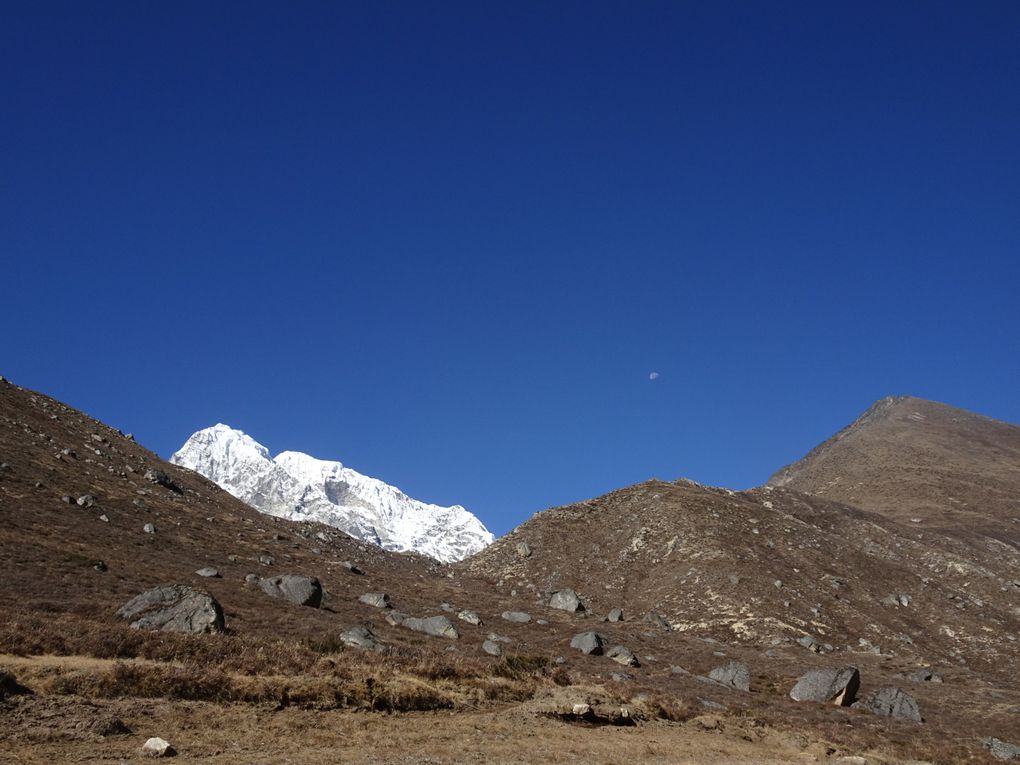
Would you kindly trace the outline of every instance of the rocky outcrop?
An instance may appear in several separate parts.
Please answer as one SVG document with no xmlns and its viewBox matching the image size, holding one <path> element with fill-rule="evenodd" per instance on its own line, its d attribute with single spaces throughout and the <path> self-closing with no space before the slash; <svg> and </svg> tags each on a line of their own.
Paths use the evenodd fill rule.
<svg viewBox="0 0 1020 765">
<path fill-rule="evenodd" d="M 729 662 L 729 663 L 711 670 L 708 676 L 712 680 L 722 685 L 742 691 L 746 692 L 750 690 L 750 672 L 749 667 L 745 664 L 737 662 Z"/>
<path fill-rule="evenodd" d="M 432 636 L 455 640 L 459 638 L 459 633 L 447 617 L 442 615 L 424 618 L 412 617 L 406 617 L 400 622 L 400 626 Z"/>
<path fill-rule="evenodd" d="M 354 626 L 340 634 L 339 638 L 343 644 L 348 646 L 382 653 L 387 650 L 385 644 L 380 641 L 375 634 L 370 626 L 365 624 L 360 624 Z"/>
<path fill-rule="evenodd" d="M 909 694 L 897 687 L 889 687 L 876 690 L 863 700 L 853 705 L 877 715 L 919 722 L 923 721 L 916 700 Z"/>
<path fill-rule="evenodd" d="M 197 634 L 220 632 L 224 629 L 223 611 L 219 603 L 208 593 L 183 585 L 169 585 L 155 588 L 140 594 L 123 605 L 116 613 L 122 618 L 132 620 L 131 627 L 135 629 L 146 629 Z"/>
</svg>

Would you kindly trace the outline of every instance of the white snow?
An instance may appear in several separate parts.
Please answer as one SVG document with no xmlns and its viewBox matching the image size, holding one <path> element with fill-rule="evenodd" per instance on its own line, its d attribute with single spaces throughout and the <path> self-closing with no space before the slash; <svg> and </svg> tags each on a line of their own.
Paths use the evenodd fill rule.
<svg viewBox="0 0 1020 765">
<path fill-rule="evenodd" d="M 192 469 L 210 479 L 235 496 L 263 513 L 292 520 L 316 521 L 339 529 L 353 537 L 376 544 L 390 551 L 414 551 L 447 562 L 457 561 L 479 551 L 493 542 L 494 537 L 475 516 L 460 505 L 444 507 L 415 500 L 398 489 L 379 480 L 362 475 L 339 462 L 321 460 L 299 452 L 287 451 L 272 457 L 266 448 L 241 431 L 221 424 L 195 432 L 169 460 L 175 464 Z"/>
</svg>

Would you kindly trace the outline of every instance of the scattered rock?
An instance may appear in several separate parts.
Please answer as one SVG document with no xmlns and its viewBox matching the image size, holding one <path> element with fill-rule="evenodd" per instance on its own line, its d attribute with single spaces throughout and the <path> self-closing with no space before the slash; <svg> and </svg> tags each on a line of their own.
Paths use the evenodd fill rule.
<svg viewBox="0 0 1020 765">
<path fill-rule="evenodd" d="M 150 523 L 146 523 L 143 527 L 143 532 L 149 534 L 154 534 L 156 530 L 154 524 Z"/>
<path fill-rule="evenodd" d="M 74 502 L 73 498 L 69 495 L 63 495 L 60 500 L 66 504 L 72 504 L 72 502 Z"/>
<path fill-rule="evenodd" d="M 250 573 L 245 576 L 244 580 L 246 584 L 253 585 L 257 584 L 260 580 L 259 576 L 253 573 Z"/>
<path fill-rule="evenodd" d="M 504 643 L 508 644 L 512 642 L 511 638 L 494 633 L 490 632 L 487 636 L 487 639 L 491 641 Z"/>
<path fill-rule="evenodd" d="M 359 602 L 378 608 L 391 608 L 391 602 L 387 593 L 381 592 L 369 592 L 359 596 Z"/>
<path fill-rule="evenodd" d="M 795 641 L 800 645 L 818 654 L 828 653 L 834 650 L 834 648 L 831 644 L 823 643 L 819 641 L 811 635 L 805 635 Z"/>
<path fill-rule="evenodd" d="M 219 578 L 220 574 L 218 570 L 213 567 L 204 567 L 194 572 L 199 576 L 209 578 Z"/>
<path fill-rule="evenodd" d="M 521 542 L 516 545 L 515 549 L 518 556 L 522 558 L 527 558 L 531 556 L 533 551 L 529 544 L 525 542 Z"/>
<path fill-rule="evenodd" d="M 106 514 L 102 514 L 97 518 L 101 521 L 105 523 L 109 523 L 109 518 Z"/>
<path fill-rule="evenodd" d="M 604 621 L 611 622 L 619 622 L 624 620 L 624 614 L 621 608 L 613 608 L 604 619 Z"/>
<path fill-rule="evenodd" d="M 142 747 L 142 754 L 152 757 L 171 757 L 177 753 L 168 741 L 158 737 L 153 737 L 148 739 Z"/>
<path fill-rule="evenodd" d="M 531 615 L 525 612 L 511 611 L 504 611 L 500 616 L 505 620 L 517 623 L 529 623 L 531 620 Z"/>
<path fill-rule="evenodd" d="M 440 637 L 454 640 L 459 638 L 459 634 L 454 626 L 446 616 L 434 616 L 425 618 L 409 617 L 403 619 L 401 626 L 436 637 Z"/>
<path fill-rule="evenodd" d="M 399 626 L 407 617 L 407 615 L 397 610 L 388 610 L 385 614 L 385 621 L 391 626 Z"/>
<path fill-rule="evenodd" d="M 923 722 L 915 699 L 900 688 L 892 687 L 877 689 L 865 699 L 853 705 L 877 715 L 920 722 Z"/>
<path fill-rule="evenodd" d="M 660 614 L 656 611 L 651 611 L 643 615 L 642 621 L 646 623 L 651 624 L 667 632 L 671 632 L 672 628 L 668 621 Z"/>
<path fill-rule="evenodd" d="M 639 667 L 640 663 L 637 657 L 627 648 L 621 645 L 617 645 L 609 649 L 605 654 L 609 658 L 618 663 L 626 666 Z"/>
<path fill-rule="evenodd" d="M 90 508 L 94 506 L 96 501 L 94 496 L 90 494 L 86 494 L 78 497 L 77 500 L 77 504 L 82 507 Z"/>
<path fill-rule="evenodd" d="M 339 638 L 344 645 L 382 653 L 387 650 L 385 644 L 380 641 L 373 631 L 370 625 L 362 624 L 354 626 L 340 634 Z"/>
<path fill-rule="evenodd" d="M 224 629 L 224 616 L 220 604 L 209 594 L 184 585 L 168 585 L 155 588 L 142 593 L 129 601 L 116 612 L 121 618 L 134 620 L 130 626 L 135 629 L 146 629 L 197 634 L 220 632 Z"/>
<path fill-rule="evenodd" d="M 353 574 L 358 575 L 364 575 L 364 571 L 356 565 L 350 561 L 344 561 L 340 564 Z"/>
<path fill-rule="evenodd" d="M 800 677 L 789 695 L 794 701 L 830 702 L 840 706 L 849 706 L 854 702 L 860 686 L 859 671 L 853 667 L 827 668 L 810 671 Z"/>
<path fill-rule="evenodd" d="M 262 554 L 258 556 L 258 563 L 265 566 L 269 566 L 273 565 L 275 561 L 273 557 L 267 554 Z"/>
<path fill-rule="evenodd" d="M 584 611 L 585 609 L 580 599 L 574 590 L 568 588 L 554 592 L 548 604 L 550 608 L 572 612 L 577 612 Z"/>
<path fill-rule="evenodd" d="M 899 606 L 906 607 L 910 605 L 911 601 L 911 595 L 904 593 L 891 593 L 882 599 L 881 602 L 883 605 L 894 606 Z"/>
<path fill-rule="evenodd" d="M 627 673 L 623 672 L 611 672 L 610 675 L 610 679 L 615 682 L 627 682 L 633 680 L 633 676 Z"/>
<path fill-rule="evenodd" d="M 907 673 L 902 677 L 913 682 L 924 682 L 941 683 L 945 680 L 941 674 L 928 668 L 922 668 Z"/>
<path fill-rule="evenodd" d="M 279 598 L 298 605 L 317 608 L 321 605 L 322 597 L 322 586 L 317 578 L 298 575 L 281 575 L 277 576 L 261 579 L 259 585 L 263 592 L 273 597 Z"/>
<path fill-rule="evenodd" d="M 498 657 L 502 655 L 502 649 L 498 642 L 491 640 L 485 640 L 482 645 L 482 650 L 487 654 Z"/>
<path fill-rule="evenodd" d="M 483 623 L 479 615 L 474 611 L 463 609 L 456 614 L 458 618 L 472 625 L 479 626 Z"/>
<path fill-rule="evenodd" d="M 987 749 L 994 758 L 1001 760 L 1020 760 L 1020 746 L 1018 746 L 994 737 L 987 737 L 982 742 L 983 747 Z"/>
<path fill-rule="evenodd" d="M 608 640 L 605 636 L 593 631 L 588 631 L 578 634 L 573 637 L 570 644 L 571 647 L 586 655 L 602 655 L 607 644 Z"/>
<path fill-rule="evenodd" d="M 750 672 L 749 667 L 745 664 L 732 661 L 710 671 L 708 677 L 712 680 L 722 685 L 746 692 L 750 690 Z"/>
<path fill-rule="evenodd" d="M 152 483 L 165 487 L 177 493 L 183 493 L 182 489 L 173 481 L 167 473 L 159 469 L 153 468 L 148 468 L 144 474 L 144 478 Z"/>
<path fill-rule="evenodd" d="M 100 572 L 107 572 L 108 568 L 107 564 L 101 560 L 97 560 L 93 565 L 93 569 Z"/>
</svg>

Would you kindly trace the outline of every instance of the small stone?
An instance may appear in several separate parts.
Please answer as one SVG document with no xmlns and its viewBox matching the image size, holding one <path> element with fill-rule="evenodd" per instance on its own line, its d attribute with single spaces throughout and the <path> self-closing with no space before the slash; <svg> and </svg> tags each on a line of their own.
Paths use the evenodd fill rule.
<svg viewBox="0 0 1020 765">
<path fill-rule="evenodd" d="M 521 542 L 516 545 L 515 550 L 518 556 L 522 558 L 527 558 L 531 556 L 533 551 L 529 544 L 526 542 Z"/>
<path fill-rule="evenodd" d="M 608 614 L 603 621 L 612 622 L 619 622 L 624 620 L 624 614 L 621 608 L 613 608 Z"/>
<path fill-rule="evenodd" d="M 531 620 L 531 615 L 525 612 L 511 611 L 505 611 L 501 614 L 501 618 L 508 621 L 518 623 L 529 623 Z"/>
<path fill-rule="evenodd" d="M 142 747 L 142 753 L 151 757 L 173 757 L 176 753 L 170 743 L 163 739 L 158 737 L 153 737 L 148 739 Z"/>
<path fill-rule="evenodd" d="M 258 556 L 258 563 L 265 566 L 270 566 L 274 564 L 274 559 L 271 555 L 263 554 Z"/>
<path fill-rule="evenodd" d="M 254 573 L 250 573 L 245 576 L 244 580 L 246 584 L 252 585 L 256 584 L 260 581 L 260 577 Z"/>
<path fill-rule="evenodd" d="M 89 508 L 95 506 L 95 498 L 90 494 L 85 494 L 78 497 L 77 502 L 78 506 Z"/>
<path fill-rule="evenodd" d="M 203 567 L 195 572 L 198 576 L 210 578 L 220 578 L 220 573 L 216 568 L 212 567 Z"/>
<path fill-rule="evenodd" d="M 502 655 L 502 649 L 499 643 L 492 640 L 485 640 L 482 645 L 482 650 L 487 654 L 498 657 Z"/>
<path fill-rule="evenodd" d="M 107 515 L 105 514 L 101 514 L 98 519 L 103 522 L 108 523 L 109 523 L 109 519 Z"/>
<path fill-rule="evenodd" d="M 156 530 L 154 524 L 150 523 L 146 523 L 143 527 L 143 532 L 149 534 L 154 534 Z"/>
<path fill-rule="evenodd" d="M 463 621 L 476 626 L 480 626 L 483 623 L 479 615 L 473 611 L 464 609 L 457 612 L 457 617 Z"/>
<path fill-rule="evenodd" d="M 69 495 L 63 495 L 60 500 L 66 504 L 70 504 L 74 501 L 72 497 Z"/>
<path fill-rule="evenodd" d="M 383 592 L 369 592 L 359 596 L 359 602 L 378 608 L 390 608 L 392 607 L 389 595 Z"/>
<path fill-rule="evenodd" d="M 627 648 L 621 645 L 617 645 L 609 649 L 605 655 L 614 661 L 625 666 L 639 667 L 640 663 L 636 656 Z"/>
<path fill-rule="evenodd" d="M 358 575 L 364 575 L 364 571 L 356 565 L 350 561 L 344 561 L 340 564 L 353 574 Z"/>
</svg>

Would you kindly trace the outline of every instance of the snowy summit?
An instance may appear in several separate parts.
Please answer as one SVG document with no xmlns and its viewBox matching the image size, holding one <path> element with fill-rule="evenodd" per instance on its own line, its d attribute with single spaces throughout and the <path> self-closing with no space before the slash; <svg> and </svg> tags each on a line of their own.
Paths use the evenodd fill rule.
<svg viewBox="0 0 1020 765">
<path fill-rule="evenodd" d="M 461 506 L 444 507 L 415 500 L 394 487 L 346 467 L 339 462 L 320 460 L 300 452 L 286 451 L 273 458 L 266 448 L 241 431 L 222 424 L 197 431 L 170 459 L 172 463 L 192 469 L 213 481 L 230 493 L 263 513 L 292 520 L 316 521 L 339 529 L 353 537 L 376 544 L 389 551 L 413 551 L 447 562 L 457 561 L 481 550 L 493 542 L 494 537 L 474 515 Z"/>
</svg>

